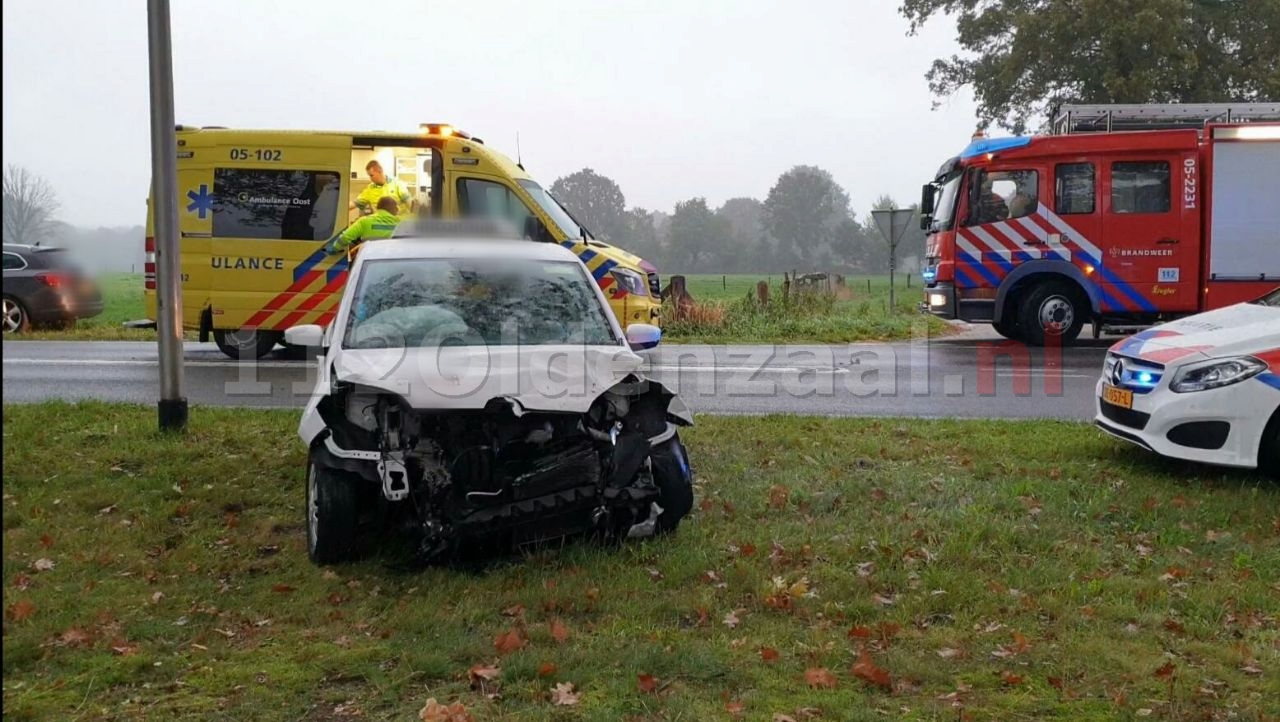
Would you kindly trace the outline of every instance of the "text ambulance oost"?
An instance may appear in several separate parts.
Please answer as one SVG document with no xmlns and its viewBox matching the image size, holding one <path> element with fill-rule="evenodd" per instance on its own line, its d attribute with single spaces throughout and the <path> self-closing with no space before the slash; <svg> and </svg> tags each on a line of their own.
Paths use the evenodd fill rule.
<svg viewBox="0 0 1280 722">
<path fill-rule="evenodd" d="M 497 217 L 515 224 L 537 240 L 562 244 L 580 257 L 604 291 L 622 324 L 659 322 L 659 279 L 655 268 L 637 256 L 597 240 L 519 165 L 469 135 L 446 125 L 425 124 L 418 133 L 252 130 L 180 127 L 177 133 L 180 244 L 184 327 L 212 339 L 231 357 L 261 357 L 281 341 L 284 329 L 306 323 L 328 324 L 334 316 L 351 262 L 345 254 L 326 254 L 325 244 L 359 218 L 360 210 L 349 209 L 371 184 L 368 168 L 374 160 L 391 182 L 410 191 L 413 199 L 399 209 L 402 217 L 423 213 L 439 217 Z M 157 319 L 154 225 L 149 203 L 146 244 L 145 295 L 148 318 Z"/>
</svg>

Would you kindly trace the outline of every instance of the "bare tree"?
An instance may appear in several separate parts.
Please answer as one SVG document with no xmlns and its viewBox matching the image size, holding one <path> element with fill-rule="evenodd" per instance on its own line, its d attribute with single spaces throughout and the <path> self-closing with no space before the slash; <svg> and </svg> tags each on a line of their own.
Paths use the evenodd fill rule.
<svg viewBox="0 0 1280 722">
<path fill-rule="evenodd" d="M 42 177 L 23 167 L 10 164 L 5 167 L 3 178 L 3 242 L 38 245 L 52 235 L 56 223 L 54 217 L 59 209 L 60 203 L 51 185 Z"/>
</svg>

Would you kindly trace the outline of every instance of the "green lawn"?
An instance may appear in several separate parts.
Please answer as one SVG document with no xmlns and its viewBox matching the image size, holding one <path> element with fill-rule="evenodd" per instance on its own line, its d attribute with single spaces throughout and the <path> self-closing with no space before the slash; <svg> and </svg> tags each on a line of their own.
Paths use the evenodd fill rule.
<svg viewBox="0 0 1280 722">
<path fill-rule="evenodd" d="M 735 301 L 745 297 L 748 292 L 755 296 L 757 282 L 765 281 L 770 284 L 773 295 L 780 294 L 784 275 L 777 274 L 686 274 L 688 292 L 698 301 Z M 885 274 L 869 276 L 846 276 L 846 284 L 855 300 L 878 303 L 882 310 L 888 302 L 889 276 Z M 920 277 L 912 273 L 910 279 L 900 273 L 895 276 L 895 302 L 898 308 L 908 312 L 913 311 L 923 299 Z M 664 285 L 670 278 L 664 277 Z"/>
<path fill-rule="evenodd" d="M 912 287 L 907 287 L 907 279 L 901 275 L 896 277 L 894 312 L 889 312 L 889 276 L 847 277 L 845 292 L 834 302 L 787 304 L 782 294 L 782 274 L 739 274 L 733 275 L 695 274 L 686 276 L 688 292 L 700 306 L 711 306 L 710 312 L 691 319 L 679 319 L 669 311 L 664 323 L 664 339 L 676 343 L 845 343 L 861 341 L 901 339 L 924 335 L 938 336 L 947 333 L 951 327 L 935 317 L 920 314 L 916 309 L 923 295 L 918 279 L 912 279 Z M 758 281 L 770 283 L 770 301 L 767 307 L 755 307 L 745 303 L 749 292 L 754 298 Z"/>
<path fill-rule="evenodd" d="M 707 417 L 687 434 L 700 504 L 675 537 L 609 549 L 581 542 L 475 571 L 401 569 L 387 556 L 323 571 L 306 562 L 302 514 L 304 453 L 294 433 L 297 413 L 195 408 L 186 438 L 159 437 L 152 407 L 53 404 L 4 407 L 4 711 L 11 720 L 413 720 L 429 698 L 464 706 L 474 720 L 698 720 L 741 719 L 955 720 L 1275 719 L 1280 692 L 1280 486 L 1254 476 L 1160 462 L 1078 424 Z M 575 705 L 553 705 L 553 688 L 568 683 L 579 695 Z"/>
</svg>

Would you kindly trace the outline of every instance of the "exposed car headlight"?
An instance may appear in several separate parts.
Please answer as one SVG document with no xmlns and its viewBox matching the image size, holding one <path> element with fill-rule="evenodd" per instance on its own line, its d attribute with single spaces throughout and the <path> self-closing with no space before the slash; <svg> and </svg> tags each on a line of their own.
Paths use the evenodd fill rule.
<svg viewBox="0 0 1280 722">
<path fill-rule="evenodd" d="M 1178 393 L 1185 393 L 1201 391 L 1232 385 L 1256 376 L 1268 367 L 1264 363 L 1254 357 L 1237 357 L 1233 358 L 1214 359 L 1185 366 L 1177 371 L 1170 385 L 1171 390 Z"/>
<path fill-rule="evenodd" d="M 617 283 L 621 288 L 629 293 L 642 296 L 646 295 L 646 281 L 645 277 L 633 271 L 626 269 L 615 269 L 610 272 Z"/>
</svg>

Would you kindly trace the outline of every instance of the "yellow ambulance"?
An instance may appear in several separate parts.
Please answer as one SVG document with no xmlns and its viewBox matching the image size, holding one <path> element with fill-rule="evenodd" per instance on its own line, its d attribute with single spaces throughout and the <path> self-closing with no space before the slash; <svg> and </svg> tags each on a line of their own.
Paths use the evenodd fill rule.
<svg viewBox="0 0 1280 722">
<path fill-rule="evenodd" d="M 497 217 L 515 224 L 536 240 L 560 243 L 579 256 L 603 289 L 621 323 L 659 323 L 660 283 L 656 268 L 635 255 L 596 239 L 519 165 L 467 133 L 446 124 L 423 124 L 418 133 L 252 130 L 180 126 L 176 135 L 184 328 L 198 331 L 202 342 L 211 336 L 222 351 L 233 358 L 262 357 L 271 351 L 291 325 L 314 323 L 326 326 L 336 312 L 349 266 L 347 256 L 325 254 L 324 244 L 360 216 L 356 201 L 369 186 L 372 160 L 384 171 L 385 183 L 412 197 L 400 214 L 445 217 Z M 157 319 L 154 224 L 149 202 L 146 242 L 145 296 L 148 319 Z"/>
</svg>

